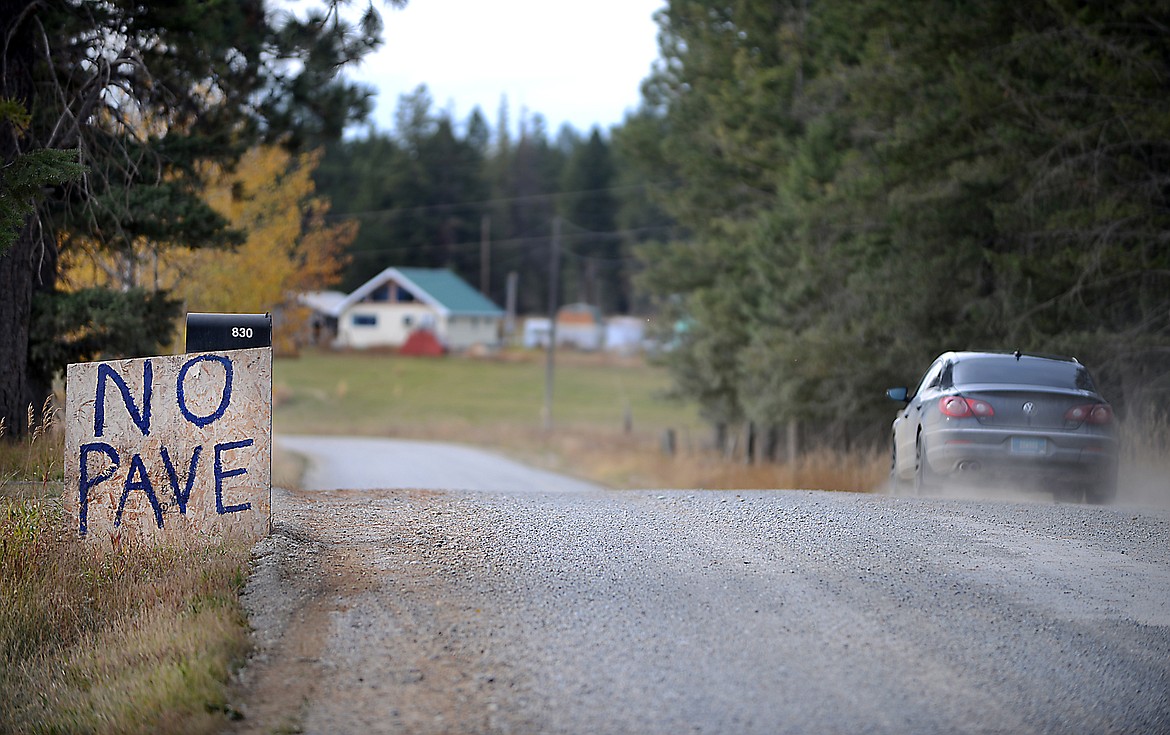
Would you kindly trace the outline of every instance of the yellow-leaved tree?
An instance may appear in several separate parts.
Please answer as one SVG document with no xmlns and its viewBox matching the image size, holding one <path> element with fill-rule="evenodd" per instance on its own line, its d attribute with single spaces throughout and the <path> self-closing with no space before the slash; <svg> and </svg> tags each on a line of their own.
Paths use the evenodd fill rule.
<svg viewBox="0 0 1170 735">
<path fill-rule="evenodd" d="M 303 336 L 310 313 L 296 302 L 296 294 L 326 288 L 337 283 L 346 261 L 344 251 L 357 233 L 357 222 L 325 223 L 330 203 L 316 196 L 311 175 L 320 161 L 320 151 L 293 156 L 279 147 L 261 147 L 248 151 L 233 172 L 211 169 L 206 201 L 231 223 L 232 227 L 245 233 L 246 241 L 232 253 L 205 249 L 177 253 L 176 267 L 185 274 L 172 290 L 185 301 L 188 311 L 274 313 L 274 346 L 278 352 L 295 352 L 298 337 Z"/>
<path fill-rule="evenodd" d="M 345 250 L 357 233 L 357 222 L 326 223 L 329 201 L 317 196 L 311 176 L 319 162 L 320 152 L 293 155 L 278 147 L 267 146 L 250 149 L 231 172 L 210 164 L 205 170 L 205 201 L 246 238 L 242 244 L 232 249 L 174 247 L 162 249 L 151 243 L 136 243 L 132 251 L 113 256 L 96 250 L 76 253 L 66 263 L 66 282 L 74 287 L 96 284 L 119 287 L 140 286 L 168 291 L 184 303 L 184 312 L 273 313 L 275 350 L 279 354 L 295 353 L 306 330 L 310 312 L 295 300 L 298 293 L 324 289 L 336 283 L 346 262 Z M 115 257 L 135 263 L 131 269 L 122 262 L 112 262 Z"/>
</svg>

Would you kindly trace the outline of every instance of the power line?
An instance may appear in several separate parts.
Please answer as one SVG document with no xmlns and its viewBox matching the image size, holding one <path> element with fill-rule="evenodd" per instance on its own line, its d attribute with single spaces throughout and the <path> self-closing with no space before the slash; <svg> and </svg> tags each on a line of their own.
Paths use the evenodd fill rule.
<svg viewBox="0 0 1170 735">
<path fill-rule="evenodd" d="M 679 182 L 652 183 L 623 185 L 596 189 L 546 193 L 482 200 L 423 205 L 411 207 L 393 207 L 355 212 L 337 212 L 331 211 L 324 216 L 328 219 L 341 219 L 369 217 L 390 214 L 400 214 L 419 213 L 437 210 L 490 206 L 522 202 L 545 201 L 567 196 L 607 192 L 617 192 L 646 189 L 648 187 L 669 186 Z"/>
<path fill-rule="evenodd" d="M 582 234 L 568 235 L 562 234 L 562 252 L 581 259 L 588 259 L 630 262 L 632 258 L 607 258 L 586 255 L 567 250 L 564 246 L 565 240 L 583 240 L 597 237 L 616 238 L 649 232 L 674 229 L 675 225 L 666 224 L 603 232 L 594 232 L 586 231 Z M 540 235 L 491 241 L 492 247 L 526 247 L 531 248 L 548 246 L 549 235 Z M 349 249 L 346 253 L 353 256 L 408 252 L 416 252 L 425 248 L 417 245 L 402 245 L 376 248 Z M 437 243 L 427 249 L 446 251 L 477 252 L 481 246 L 480 241 L 460 241 L 446 244 Z"/>
</svg>

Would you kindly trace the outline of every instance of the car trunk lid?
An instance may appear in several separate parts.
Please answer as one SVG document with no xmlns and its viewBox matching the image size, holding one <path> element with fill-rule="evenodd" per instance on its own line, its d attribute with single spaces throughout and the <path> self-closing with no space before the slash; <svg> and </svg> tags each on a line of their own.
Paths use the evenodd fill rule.
<svg viewBox="0 0 1170 735">
<path fill-rule="evenodd" d="M 984 389 L 968 389 L 961 391 L 964 397 L 983 401 L 991 405 L 994 415 L 977 417 L 980 423 L 987 426 L 1014 427 L 1041 429 L 1074 429 L 1080 422 L 1070 422 L 1066 417 L 1070 409 L 1098 401 L 1082 393 L 1036 388 L 1017 389 L 997 386 Z"/>
</svg>

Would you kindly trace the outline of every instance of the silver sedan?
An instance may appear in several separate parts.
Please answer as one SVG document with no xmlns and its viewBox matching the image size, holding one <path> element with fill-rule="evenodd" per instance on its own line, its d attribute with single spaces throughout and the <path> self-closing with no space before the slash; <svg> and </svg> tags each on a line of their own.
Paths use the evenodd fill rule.
<svg viewBox="0 0 1170 735">
<path fill-rule="evenodd" d="M 890 388 L 886 396 L 904 404 L 893 422 L 891 480 L 895 486 L 910 482 L 919 493 L 950 478 L 974 482 L 998 482 L 1021 488 L 1049 490 L 1062 499 L 1105 503 L 1116 495 L 1118 448 L 1113 410 L 1097 391 L 1088 370 L 1075 359 L 992 352 L 947 352 L 935 359 L 912 395 L 906 387 Z"/>
</svg>

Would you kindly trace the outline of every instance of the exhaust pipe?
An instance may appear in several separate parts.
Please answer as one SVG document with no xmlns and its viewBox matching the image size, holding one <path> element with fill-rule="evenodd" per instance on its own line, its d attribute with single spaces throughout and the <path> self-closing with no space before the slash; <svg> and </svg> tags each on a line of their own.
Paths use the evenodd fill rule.
<svg viewBox="0 0 1170 735">
<path fill-rule="evenodd" d="M 964 460 L 959 463 L 958 468 L 959 472 L 974 472 L 979 470 L 980 466 L 978 462 L 971 460 Z"/>
</svg>

